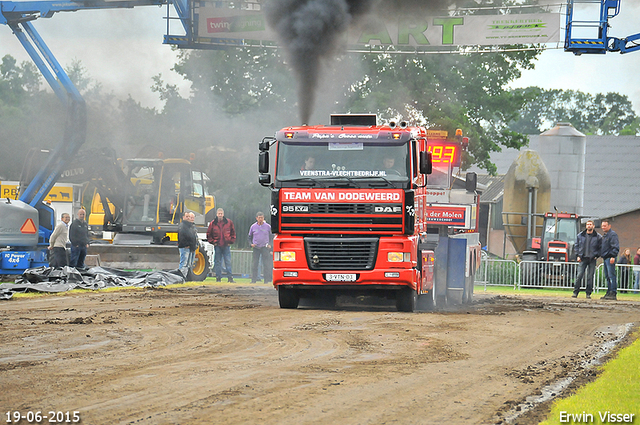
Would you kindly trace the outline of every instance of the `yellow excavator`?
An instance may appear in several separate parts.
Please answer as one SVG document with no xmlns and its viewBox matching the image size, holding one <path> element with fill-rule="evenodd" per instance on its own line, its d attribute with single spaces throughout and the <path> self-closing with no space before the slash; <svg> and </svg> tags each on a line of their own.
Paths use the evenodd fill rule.
<svg viewBox="0 0 640 425">
<path fill-rule="evenodd" d="M 99 255 L 101 264 L 121 269 L 163 269 L 176 268 L 178 259 L 177 242 L 177 230 L 185 211 L 194 212 L 197 232 L 201 241 L 206 240 L 207 223 L 215 217 L 215 198 L 207 192 L 209 177 L 186 159 L 140 158 L 120 160 L 111 149 L 81 151 L 61 173 L 58 182 L 84 183 L 83 204 L 88 212 L 89 231 L 93 240 L 88 250 L 88 255 Z M 204 280 L 210 271 L 210 261 L 202 242 L 196 252 L 196 260 L 186 280 Z M 33 160 L 34 165 L 40 161 Z"/>
</svg>

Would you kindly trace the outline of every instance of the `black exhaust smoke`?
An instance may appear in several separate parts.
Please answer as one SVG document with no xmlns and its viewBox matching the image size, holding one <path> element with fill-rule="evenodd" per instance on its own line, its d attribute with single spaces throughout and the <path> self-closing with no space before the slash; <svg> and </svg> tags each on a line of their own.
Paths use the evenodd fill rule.
<svg viewBox="0 0 640 425">
<path fill-rule="evenodd" d="M 283 46 L 298 81 L 298 96 L 302 123 L 308 123 L 310 117 L 322 61 L 332 57 L 338 47 L 340 37 L 344 35 L 352 22 L 369 10 L 373 0 L 269 0 L 265 5 L 265 13 L 267 21 L 271 28 L 275 30 L 279 38 L 279 43 Z"/>
<path fill-rule="evenodd" d="M 298 81 L 298 96 L 300 108 L 300 117 L 303 124 L 309 123 L 319 76 L 323 61 L 331 58 L 336 52 L 350 25 L 354 24 L 358 19 L 374 10 L 383 17 L 395 18 L 400 14 L 416 10 L 422 11 L 437 8 L 446 8 L 454 3 L 449 0 L 269 0 L 263 5 L 268 25 L 277 33 L 281 45 L 284 49 Z"/>
</svg>

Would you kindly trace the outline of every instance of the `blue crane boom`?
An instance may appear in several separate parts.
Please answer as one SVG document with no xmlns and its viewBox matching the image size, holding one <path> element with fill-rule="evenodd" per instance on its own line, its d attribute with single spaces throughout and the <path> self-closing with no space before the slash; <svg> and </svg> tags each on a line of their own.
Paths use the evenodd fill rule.
<svg viewBox="0 0 640 425">
<path fill-rule="evenodd" d="M 55 219 L 52 208 L 44 203 L 44 199 L 55 184 L 60 174 L 85 141 L 86 135 L 86 105 L 81 95 L 34 27 L 33 22 L 39 18 L 49 18 L 58 12 L 98 9 L 131 8 L 138 6 L 168 4 L 168 0 L 151 0 L 117 1 L 91 0 L 86 2 L 80 1 L 0 1 L 0 23 L 9 26 L 27 52 L 67 111 L 63 140 L 52 152 L 43 166 L 29 184 L 25 190 L 21 192 L 18 200 L 7 200 L 0 203 L 0 274 L 20 274 L 24 269 L 47 265 L 46 247 L 55 226 Z M 187 11 L 186 0 L 172 0 L 180 3 L 181 8 L 176 7 L 177 12 Z M 180 17 L 186 31 L 189 21 Z"/>
<path fill-rule="evenodd" d="M 136 6 L 166 4 L 165 0 L 109 1 L 92 1 L 83 2 L 66 1 L 62 2 L 46 1 L 30 1 L 26 2 L 0 1 L 0 23 L 9 26 L 34 62 L 56 95 L 67 109 L 67 117 L 63 142 L 55 148 L 43 168 L 30 183 L 26 190 L 20 194 L 20 199 L 37 209 L 55 183 L 58 175 L 64 168 L 68 160 L 73 157 L 85 140 L 86 132 L 86 107 L 83 98 L 36 30 L 32 22 L 39 18 L 49 18 L 58 12 L 65 12 L 95 9 L 132 8 Z"/>
<path fill-rule="evenodd" d="M 608 33 L 610 28 L 609 20 L 619 15 L 621 0 L 568 0 L 564 50 L 578 55 L 585 54 L 603 54 L 610 52 L 628 53 L 640 49 L 640 34 L 635 34 L 622 38 L 610 37 Z M 582 19 L 576 15 L 576 10 L 582 8 L 584 13 L 586 11 L 599 5 L 599 16 L 595 19 Z"/>
<path fill-rule="evenodd" d="M 123 1 L 107 2 L 103 1 L 75 2 L 34 1 L 24 2 L 0 1 L 0 23 L 9 26 L 34 62 L 56 95 L 67 109 L 67 117 L 63 142 L 54 149 L 47 162 L 25 190 L 20 195 L 20 200 L 27 203 L 33 207 L 38 208 L 55 183 L 58 175 L 84 142 L 86 134 L 86 108 L 84 100 L 31 22 L 39 18 L 49 18 L 58 12 L 67 12 L 88 9 L 127 8 L 142 5 L 163 5 L 165 0 L 142 0 L 140 1 Z"/>
</svg>

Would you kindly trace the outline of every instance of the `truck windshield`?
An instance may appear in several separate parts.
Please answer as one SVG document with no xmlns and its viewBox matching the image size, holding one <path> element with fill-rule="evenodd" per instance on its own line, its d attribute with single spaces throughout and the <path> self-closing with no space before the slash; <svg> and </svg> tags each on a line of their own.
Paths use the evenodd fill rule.
<svg viewBox="0 0 640 425">
<path fill-rule="evenodd" d="M 276 176 L 277 181 L 341 180 L 352 181 L 356 179 L 369 180 L 378 180 L 384 182 L 406 182 L 409 177 L 410 164 L 409 143 L 404 143 L 395 145 L 375 143 L 335 143 L 329 142 L 312 144 L 290 143 L 280 141 L 278 149 Z"/>
</svg>

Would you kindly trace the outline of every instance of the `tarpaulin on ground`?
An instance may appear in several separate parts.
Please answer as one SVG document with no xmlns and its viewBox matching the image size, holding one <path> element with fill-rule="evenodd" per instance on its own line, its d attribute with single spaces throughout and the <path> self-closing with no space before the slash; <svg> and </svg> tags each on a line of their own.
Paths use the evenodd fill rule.
<svg viewBox="0 0 640 425">
<path fill-rule="evenodd" d="M 112 287 L 158 287 L 185 282 L 185 277 L 180 270 L 143 272 L 139 271 L 128 271 L 105 267 L 95 267 L 85 270 L 81 270 L 71 267 L 54 268 L 50 267 L 39 267 L 26 270 L 23 274 L 16 279 L 15 283 L 0 283 L 0 299 L 10 299 L 14 293 L 31 291 L 44 292 L 62 292 L 74 289 L 84 289 L 97 290 Z"/>
</svg>

